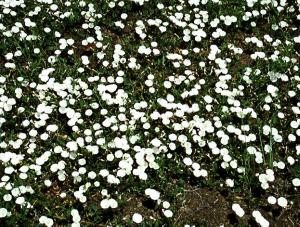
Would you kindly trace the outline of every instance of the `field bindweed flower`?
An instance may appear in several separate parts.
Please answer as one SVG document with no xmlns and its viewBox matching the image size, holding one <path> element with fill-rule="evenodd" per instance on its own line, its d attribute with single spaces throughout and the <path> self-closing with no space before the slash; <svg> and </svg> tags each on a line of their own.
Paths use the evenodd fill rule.
<svg viewBox="0 0 300 227">
<path fill-rule="evenodd" d="M 298 187 L 300 187 L 300 179 L 298 178 L 294 178 L 292 181 L 293 186 Z"/>
<path fill-rule="evenodd" d="M 90 62 L 87 56 L 82 56 L 81 58 L 83 66 L 84 65 L 88 65 Z"/>
<path fill-rule="evenodd" d="M 160 196 L 160 192 L 159 192 L 154 189 L 149 188 L 145 190 L 145 194 L 151 198 L 153 200 L 158 200 Z"/>
<path fill-rule="evenodd" d="M 273 204 L 272 205 L 276 204 L 277 200 L 274 196 L 269 196 L 267 200 L 269 204 Z"/>
<path fill-rule="evenodd" d="M 226 185 L 229 187 L 233 187 L 234 185 L 234 181 L 231 179 L 226 179 Z"/>
<path fill-rule="evenodd" d="M 232 205 L 232 209 L 239 217 L 243 217 L 245 213 L 244 211 L 239 204 L 235 203 Z"/>
<path fill-rule="evenodd" d="M 143 220 L 142 214 L 141 216 L 139 213 L 134 213 L 132 217 L 132 221 L 138 224 L 142 222 Z"/>
<path fill-rule="evenodd" d="M 287 202 L 286 198 L 282 197 L 279 197 L 277 200 L 278 205 L 284 208 L 286 208 L 288 204 L 288 200 Z"/>
<path fill-rule="evenodd" d="M 0 218 L 5 218 L 8 214 L 8 212 L 6 208 L 0 208 Z"/>
<path fill-rule="evenodd" d="M 47 225 L 45 226 L 49 227 L 53 226 L 54 223 L 52 219 L 45 216 L 41 216 L 39 219 L 39 223 L 42 224 Z"/>
<path fill-rule="evenodd" d="M 268 221 L 263 217 L 259 211 L 256 210 L 252 212 L 252 215 L 255 219 L 258 224 L 263 227 L 268 227 L 270 225 Z"/>
<path fill-rule="evenodd" d="M 108 209 L 110 206 L 109 200 L 107 199 L 103 199 L 100 204 L 101 208 L 106 209 Z"/>
<path fill-rule="evenodd" d="M 165 216 L 165 217 L 170 218 L 173 216 L 173 212 L 171 210 L 167 209 L 168 210 L 163 210 L 163 212 Z"/>
<path fill-rule="evenodd" d="M 101 208 L 106 209 L 108 209 L 110 207 L 114 209 L 118 207 L 118 204 L 116 200 L 112 199 L 103 199 L 100 203 Z"/>
</svg>

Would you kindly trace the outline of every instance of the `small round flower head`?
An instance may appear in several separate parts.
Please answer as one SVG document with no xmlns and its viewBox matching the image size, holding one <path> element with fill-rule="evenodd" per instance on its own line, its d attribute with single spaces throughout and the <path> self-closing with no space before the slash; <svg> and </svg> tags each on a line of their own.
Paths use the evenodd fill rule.
<svg viewBox="0 0 300 227">
<path fill-rule="evenodd" d="M 269 204 L 273 204 L 272 205 L 276 204 L 277 200 L 274 196 L 269 196 L 267 200 Z"/>
<path fill-rule="evenodd" d="M 107 199 L 103 199 L 100 203 L 101 208 L 106 209 L 108 209 L 110 205 L 109 200 Z"/>
<path fill-rule="evenodd" d="M 78 223 L 79 223 L 81 219 L 79 214 L 78 210 L 74 209 L 72 209 L 71 214 L 73 222 Z"/>
<path fill-rule="evenodd" d="M 41 216 L 39 219 L 40 224 L 43 224 L 47 226 L 48 227 L 49 227 L 53 226 L 54 222 L 52 219 L 45 216 Z"/>
<path fill-rule="evenodd" d="M 138 224 L 142 222 L 143 220 L 143 219 L 142 215 L 138 213 L 134 213 L 132 217 L 132 220 L 133 222 Z"/>
<path fill-rule="evenodd" d="M 90 62 L 87 56 L 82 56 L 81 58 L 83 66 L 84 65 L 88 65 Z"/>
<path fill-rule="evenodd" d="M 173 216 L 173 212 L 171 210 L 167 209 L 168 210 L 163 210 L 163 212 L 165 216 L 165 217 L 170 218 Z"/>
<path fill-rule="evenodd" d="M 234 180 L 230 179 L 226 179 L 226 185 L 229 187 L 233 187 L 234 185 Z"/>
<path fill-rule="evenodd" d="M 18 197 L 15 202 L 17 202 L 15 203 L 21 205 L 25 202 L 25 198 L 23 197 Z"/>
<path fill-rule="evenodd" d="M 292 181 L 293 186 L 298 187 L 300 187 L 300 179 L 298 178 L 294 178 Z"/>
<path fill-rule="evenodd" d="M 8 212 L 6 208 L 0 208 L 0 218 L 5 218 L 8 214 Z"/>
<path fill-rule="evenodd" d="M 288 204 L 288 203 L 287 199 L 283 197 L 279 197 L 277 200 L 278 205 L 284 208 L 286 208 Z"/>
<path fill-rule="evenodd" d="M 148 189 L 145 190 L 145 194 L 149 196 L 152 200 L 158 200 L 160 196 L 160 192 L 157 191 L 153 189 L 148 188 Z"/>
<path fill-rule="evenodd" d="M 252 212 L 252 216 L 255 218 L 256 222 L 260 224 L 260 226 L 265 227 L 269 227 L 269 223 L 262 215 L 259 211 L 256 210 Z"/>
<path fill-rule="evenodd" d="M 232 205 L 232 209 L 239 217 L 243 217 L 245 213 L 244 211 L 239 204 L 235 203 Z"/>
<path fill-rule="evenodd" d="M 52 183 L 50 180 L 45 180 L 44 183 L 46 187 L 50 187 Z"/>
<path fill-rule="evenodd" d="M 162 205 L 163 205 L 163 208 L 168 209 L 170 207 L 170 203 L 168 201 L 164 201 Z"/>
<path fill-rule="evenodd" d="M 116 200 L 114 199 L 109 199 L 109 201 L 110 207 L 114 209 L 118 207 L 118 204 Z"/>
</svg>

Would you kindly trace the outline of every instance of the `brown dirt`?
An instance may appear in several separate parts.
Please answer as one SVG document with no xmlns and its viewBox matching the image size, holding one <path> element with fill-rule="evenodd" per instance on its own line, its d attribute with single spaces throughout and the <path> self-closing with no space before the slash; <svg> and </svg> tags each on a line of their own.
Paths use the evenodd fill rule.
<svg viewBox="0 0 300 227">
<path fill-rule="evenodd" d="M 183 226 L 186 224 L 198 226 L 259 226 L 255 221 L 252 215 L 253 208 L 250 209 L 246 201 L 244 201 L 242 197 L 228 195 L 228 196 L 221 195 L 217 190 L 187 186 L 183 193 L 177 194 L 175 202 L 171 202 L 171 209 L 174 213 L 174 216 L 172 220 L 172 226 Z M 270 227 L 279 227 L 300 226 L 300 200 L 296 200 L 290 207 L 283 209 L 274 205 L 266 207 L 259 206 L 255 209 L 259 210 L 262 214 L 270 223 Z M 143 197 L 136 197 L 132 197 L 127 199 L 122 208 L 123 220 L 129 220 L 134 213 L 140 213 L 148 223 L 156 220 L 160 220 L 160 225 L 164 223 L 163 215 L 161 211 L 162 207 L 147 199 Z M 242 218 L 239 217 L 232 211 L 231 206 L 233 202 L 239 203 L 246 213 Z M 170 226 L 166 223 L 167 226 Z"/>
<path fill-rule="evenodd" d="M 150 200 L 139 197 L 130 197 L 132 198 L 128 198 L 124 204 L 122 212 L 124 217 L 125 218 L 122 219 L 127 220 L 131 219 L 133 214 L 136 213 L 138 213 L 142 215 L 145 219 L 150 220 L 156 220 L 158 219 L 160 215 L 157 209 L 157 205 L 155 205 L 155 203 Z"/>
<path fill-rule="evenodd" d="M 228 201 L 216 191 L 203 188 L 192 188 L 185 190 L 183 194 L 178 195 L 178 200 L 182 203 L 178 209 L 177 214 L 175 218 L 176 222 L 180 225 L 187 224 L 195 224 L 196 226 L 208 224 L 210 226 L 219 226 L 223 224 L 227 223 L 227 216 L 230 211 L 230 207 Z"/>
</svg>

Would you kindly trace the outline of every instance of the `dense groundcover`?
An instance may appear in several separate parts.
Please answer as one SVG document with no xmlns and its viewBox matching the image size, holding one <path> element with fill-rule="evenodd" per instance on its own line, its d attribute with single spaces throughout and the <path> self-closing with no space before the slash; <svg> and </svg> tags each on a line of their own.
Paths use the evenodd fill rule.
<svg viewBox="0 0 300 227">
<path fill-rule="evenodd" d="M 0 226 L 245 226 L 300 226 L 300 97 L 299 51 L 300 47 L 300 0 L 274 0 L 99 0 L 73 1 L 53 0 L 0 0 Z"/>
</svg>

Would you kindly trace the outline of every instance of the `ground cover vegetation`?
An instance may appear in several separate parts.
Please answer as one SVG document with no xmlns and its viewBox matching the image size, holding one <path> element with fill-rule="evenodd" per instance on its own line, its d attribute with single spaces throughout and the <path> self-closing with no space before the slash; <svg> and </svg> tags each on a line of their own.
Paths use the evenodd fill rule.
<svg viewBox="0 0 300 227">
<path fill-rule="evenodd" d="M 300 28 L 300 0 L 274 0 L 77 0 L 0 0 L 0 226 L 256 226 L 300 226 L 300 118 L 300 77 L 299 72 Z"/>
</svg>

